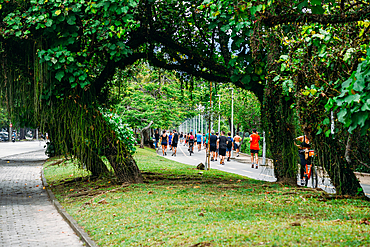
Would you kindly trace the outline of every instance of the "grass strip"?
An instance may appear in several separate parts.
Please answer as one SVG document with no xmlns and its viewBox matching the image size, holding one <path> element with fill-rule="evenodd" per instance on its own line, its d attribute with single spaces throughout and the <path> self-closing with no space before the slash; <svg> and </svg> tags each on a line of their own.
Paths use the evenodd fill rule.
<svg viewBox="0 0 370 247">
<path fill-rule="evenodd" d="M 111 177 L 91 179 L 85 171 L 77 168 L 77 164 L 70 161 L 57 164 L 55 160 L 51 160 L 45 164 L 45 176 L 55 195 L 68 212 L 84 229 L 99 246 L 271 246 L 370 246 L 370 227 L 367 223 L 370 218 L 370 202 L 356 199 L 334 200 L 322 200 L 322 191 L 303 190 L 295 187 L 287 187 L 277 183 L 268 183 L 216 170 L 199 172 L 195 167 L 171 161 L 156 155 L 155 151 L 147 149 L 138 149 L 135 158 L 144 176 L 144 184 L 119 184 Z"/>
</svg>

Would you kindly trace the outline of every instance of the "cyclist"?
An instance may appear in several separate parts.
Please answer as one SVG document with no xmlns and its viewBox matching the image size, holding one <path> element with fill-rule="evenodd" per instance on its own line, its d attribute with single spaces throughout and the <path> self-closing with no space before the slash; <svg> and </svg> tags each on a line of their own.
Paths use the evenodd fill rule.
<svg viewBox="0 0 370 247">
<path fill-rule="evenodd" d="M 166 153 L 167 149 L 168 137 L 166 133 L 166 130 L 163 130 L 163 134 L 162 134 L 160 139 L 161 139 L 162 150 L 163 156 L 167 155 Z"/>
<path fill-rule="evenodd" d="M 190 153 L 194 153 L 193 150 L 194 146 L 194 142 L 195 138 L 193 134 L 192 133 L 191 131 L 188 136 L 189 150 Z"/>
<path fill-rule="evenodd" d="M 301 185 L 303 186 L 305 185 L 304 176 L 304 175 L 306 164 L 309 165 L 311 164 L 311 158 L 309 155 L 309 150 L 311 147 L 309 136 L 309 131 L 310 131 L 308 127 L 303 128 L 304 134 L 305 135 L 295 138 L 294 144 L 299 148 L 300 166 L 301 164 L 300 171 Z M 297 140 L 301 142 L 300 146 L 299 144 L 298 146 L 295 141 Z"/>
</svg>

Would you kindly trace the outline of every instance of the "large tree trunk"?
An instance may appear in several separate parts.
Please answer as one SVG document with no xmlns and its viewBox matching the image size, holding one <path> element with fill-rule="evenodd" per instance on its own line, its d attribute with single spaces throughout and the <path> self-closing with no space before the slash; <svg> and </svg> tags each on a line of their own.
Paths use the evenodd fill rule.
<svg viewBox="0 0 370 247">
<path fill-rule="evenodd" d="M 313 137 L 318 159 L 318 165 L 324 167 L 330 178 L 331 182 L 334 186 L 337 194 L 342 195 L 360 196 L 364 196 L 364 193 L 360 184 L 355 174 L 354 174 L 352 165 L 348 161 L 346 157 L 346 150 L 348 146 L 348 142 L 341 142 L 340 139 L 343 141 L 347 139 L 348 134 L 345 129 L 343 132 L 338 134 L 338 138 L 334 139 L 331 137 L 327 137 L 323 134 L 319 135 Z"/>
<path fill-rule="evenodd" d="M 115 138 L 108 138 L 108 148 L 105 149 L 105 155 L 108 160 L 113 168 L 116 175 L 121 182 L 138 183 L 142 183 L 143 179 L 142 175 L 133 157 L 122 142 Z"/>
<path fill-rule="evenodd" d="M 290 107 L 292 103 L 291 100 L 286 101 L 285 97 L 282 94 L 282 88 L 272 83 L 265 89 L 265 97 L 263 106 L 263 110 L 265 121 L 264 121 L 267 134 L 266 140 L 269 145 L 269 149 L 271 152 L 274 164 L 274 171 L 277 181 L 289 184 L 296 185 L 297 183 L 297 178 L 298 166 L 297 149 L 294 144 L 294 139 L 296 136 L 294 122 L 295 122 L 293 110 Z"/>
</svg>

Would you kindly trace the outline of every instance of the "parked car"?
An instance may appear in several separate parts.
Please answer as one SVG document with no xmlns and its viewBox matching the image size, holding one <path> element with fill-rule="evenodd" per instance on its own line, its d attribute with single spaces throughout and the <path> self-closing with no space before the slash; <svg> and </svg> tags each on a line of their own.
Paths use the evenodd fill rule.
<svg viewBox="0 0 370 247">
<path fill-rule="evenodd" d="M 7 132 L 0 132 L 0 141 L 9 141 L 9 137 Z"/>
</svg>

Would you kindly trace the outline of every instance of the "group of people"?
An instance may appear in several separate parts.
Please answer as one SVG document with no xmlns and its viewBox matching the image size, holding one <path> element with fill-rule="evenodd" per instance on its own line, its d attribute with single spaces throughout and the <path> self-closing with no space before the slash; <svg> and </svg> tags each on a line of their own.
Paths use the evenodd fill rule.
<svg viewBox="0 0 370 247">
<path fill-rule="evenodd" d="M 172 149 L 172 156 L 176 156 L 177 152 L 177 146 L 180 138 L 179 135 L 175 129 L 172 132 L 171 130 L 169 135 L 167 135 L 167 130 L 163 130 L 163 132 L 160 136 L 157 129 L 155 132 L 154 138 L 155 138 L 154 144 L 155 142 L 155 147 L 158 148 L 158 144 L 159 142 L 162 147 L 162 152 L 164 157 L 165 156 L 167 155 L 167 147 L 168 145 L 171 151 Z M 182 132 L 181 135 L 182 137 Z"/>
<path fill-rule="evenodd" d="M 202 148 L 202 144 L 206 149 L 208 144 L 210 145 L 211 161 L 217 161 L 219 155 L 220 163 L 221 165 L 225 165 L 225 159 L 230 162 L 231 156 L 231 151 L 234 150 L 236 151 L 236 155 L 238 158 L 240 150 L 241 138 L 238 132 L 233 138 L 229 131 L 226 136 L 225 130 L 220 133 L 215 133 L 212 129 L 211 135 L 202 133 L 196 133 L 194 136 L 193 132 L 185 133 L 181 132 L 180 135 L 176 130 L 170 131 L 168 135 L 166 130 L 163 130 L 163 132 L 160 136 L 157 129 L 154 137 L 155 139 L 155 147 L 158 148 L 158 144 L 162 145 L 162 150 L 163 156 L 167 156 L 167 145 L 171 151 L 172 149 L 172 156 L 176 156 L 178 143 L 182 144 L 185 146 L 187 145 L 190 153 L 194 153 L 194 145 L 197 145 L 198 153 Z M 258 169 L 258 161 L 259 143 L 260 137 L 258 134 L 256 129 L 252 129 L 253 133 L 250 137 L 250 147 L 252 164 L 252 168 Z"/>
</svg>

